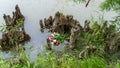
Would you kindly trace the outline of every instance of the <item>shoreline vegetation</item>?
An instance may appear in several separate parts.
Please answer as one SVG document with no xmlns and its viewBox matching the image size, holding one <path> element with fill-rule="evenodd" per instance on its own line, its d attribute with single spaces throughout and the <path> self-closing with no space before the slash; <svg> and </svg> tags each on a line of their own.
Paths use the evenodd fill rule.
<svg viewBox="0 0 120 68">
<path fill-rule="evenodd" d="M 24 27 L 24 22 L 25 18 L 20 11 L 20 10 L 17 4 L 15 8 L 15 12 L 13 12 L 13 16 L 12 18 L 8 15 L 4 14 L 3 18 L 4 18 L 6 24 L 2 26 L 0 31 L 2 32 L 2 39 L 0 39 L 0 46 L 2 51 L 7 51 L 12 50 L 17 52 L 16 56 L 14 56 L 4 59 L 1 56 L 0 59 L 0 68 L 120 68 L 120 27 L 118 26 L 120 22 L 119 17 L 118 15 L 117 18 L 113 21 L 107 21 L 102 17 L 99 18 L 99 21 L 94 20 L 94 17 L 93 17 L 89 20 L 85 20 L 84 25 L 85 26 L 81 26 L 79 22 L 80 21 L 75 20 L 73 16 L 71 15 L 66 15 L 63 13 L 59 12 L 59 11 L 55 13 L 54 17 L 52 16 L 51 16 L 48 18 L 44 18 L 44 20 L 40 20 L 39 25 L 40 23 L 40 30 L 42 33 L 46 29 L 51 33 L 49 37 L 46 40 L 46 47 L 45 45 L 46 50 L 45 50 L 37 56 L 35 60 L 31 61 L 29 58 L 29 55 L 25 53 L 26 48 L 23 47 L 23 46 L 25 42 L 30 40 L 32 38 L 25 32 Z M 56 51 L 52 49 L 52 45 L 59 46 L 61 43 L 64 47 L 65 46 L 61 51 Z M 92 1 L 90 0 L 88 0 L 86 7 L 90 5 L 88 4 Z M 104 6 L 106 3 L 101 4 Z M 67 43 L 64 43 L 64 41 L 67 41 Z M 118 12 L 118 9 L 114 9 L 117 10 Z M 105 0 L 107 1 L 109 0 Z"/>
</svg>

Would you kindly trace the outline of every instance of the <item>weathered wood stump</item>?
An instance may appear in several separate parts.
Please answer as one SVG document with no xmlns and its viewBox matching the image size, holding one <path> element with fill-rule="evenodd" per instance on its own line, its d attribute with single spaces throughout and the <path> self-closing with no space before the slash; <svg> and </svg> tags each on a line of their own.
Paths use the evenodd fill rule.
<svg viewBox="0 0 120 68">
<path fill-rule="evenodd" d="M 18 26 L 19 29 L 20 26 L 18 25 L 22 23 L 19 22 L 18 21 L 18 20 L 22 20 L 24 23 L 25 18 L 22 14 L 17 4 L 15 7 L 15 12 L 13 12 L 13 17 L 11 19 L 10 15 L 8 15 L 4 14 L 3 18 L 4 18 L 6 25 L 8 28 L 7 29 L 9 30 L 13 28 L 14 27 Z M 22 25 L 23 25 L 24 24 L 22 24 Z M 10 27 L 12 28 L 9 28 Z"/>
<path fill-rule="evenodd" d="M 54 17 L 54 19 L 51 15 L 48 19 L 45 18 L 43 23 L 43 20 L 40 20 L 41 33 L 42 32 L 43 32 L 46 27 L 47 30 L 48 28 L 50 32 L 65 33 L 63 34 L 68 33 L 70 34 L 70 39 L 68 40 L 70 40 L 68 44 L 67 44 L 69 48 L 72 48 L 70 49 L 74 48 L 76 39 L 79 34 L 79 33 L 82 29 L 82 27 L 78 21 L 72 18 L 74 17 L 71 15 L 66 15 L 66 16 L 59 12 L 57 12 Z M 49 43 L 46 43 L 49 45 L 47 46 L 51 48 L 50 49 L 52 48 L 50 47 Z"/>
<path fill-rule="evenodd" d="M 13 16 L 11 19 L 10 15 L 8 15 L 4 14 L 3 18 L 4 18 L 6 26 L 7 26 L 6 29 L 2 34 L 2 39 L 0 39 L 0 45 L 2 48 L 2 50 L 9 50 L 14 47 L 18 47 L 20 43 L 24 43 L 25 41 L 29 41 L 30 40 L 30 36 L 27 34 L 26 33 L 24 27 L 24 22 L 25 18 L 20 11 L 19 7 L 18 6 L 17 4 L 15 7 L 15 12 L 13 12 Z"/>
<path fill-rule="evenodd" d="M 19 46 L 19 44 L 25 42 L 25 41 L 29 41 L 30 40 L 30 36 L 27 34 L 26 33 L 24 30 L 24 29 L 21 31 L 19 31 L 15 29 L 12 30 L 8 31 L 7 31 L 2 34 L 2 39 L 0 39 L 0 44 L 3 50 L 10 50 L 11 48 Z"/>
</svg>

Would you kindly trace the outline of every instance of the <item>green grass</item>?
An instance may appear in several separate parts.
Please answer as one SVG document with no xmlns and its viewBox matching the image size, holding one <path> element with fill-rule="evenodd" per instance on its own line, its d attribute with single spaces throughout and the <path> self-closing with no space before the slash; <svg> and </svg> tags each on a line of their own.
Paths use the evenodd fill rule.
<svg viewBox="0 0 120 68">
<path fill-rule="evenodd" d="M 0 68 L 99 68 L 114 67 L 119 68 L 120 66 L 120 61 L 118 60 L 119 61 L 112 63 L 114 62 L 110 62 L 109 66 L 106 62 L 105 58 L 97 56 L 98 55 L 92 55 L 89 57 L 85 57 L 82 59 L 80 59 L 76 57 L 73 55 L 66 53 L 63 52 L 61 55 L 59 55 L 55 52 L 51 51 L 44 52 L 43 54 L 38 55 L 38 56 L 35 61 L 30 62 L 28 55 L 23 52 L 25 51 L 21 52 L 20 51 L 19 55 L 15 56 L 17 57 L 13 57 L 6 59 L 2 59 L 2 57 L 0 57 Z"/>
<path fill-rule="evenodd" d="M 96 56 L 92 56 L 88 58 L 85 58 L 82 60 L 79 59 L 74 56 L 69 55 L 67 54 L 63 54 L 62 57 L 59 57 L 54 54 L 48 53 L 47 52 L 46 56 L 42 57 L 44 56 L 39 56 L 36 61 L 35 63 L 35 65 L 36 63 L 35 68 L 106 68 L 105 60 L 103 58 Z"/>
</svg>

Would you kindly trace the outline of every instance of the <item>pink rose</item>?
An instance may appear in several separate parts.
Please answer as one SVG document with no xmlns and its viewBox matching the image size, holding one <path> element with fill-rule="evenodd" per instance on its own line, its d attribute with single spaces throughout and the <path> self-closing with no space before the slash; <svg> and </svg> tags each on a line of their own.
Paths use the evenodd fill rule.
<svg viewBox="0 0 120 68">
<path fill-rule="evenodd" d="M 57 40 L 56 42 L 56 46 L 60 45 L 59 44 Z"/>
</svg>

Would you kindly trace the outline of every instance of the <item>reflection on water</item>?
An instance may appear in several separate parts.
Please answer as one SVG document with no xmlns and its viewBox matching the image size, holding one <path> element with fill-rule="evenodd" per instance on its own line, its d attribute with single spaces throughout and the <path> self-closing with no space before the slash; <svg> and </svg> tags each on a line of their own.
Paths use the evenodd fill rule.
<svg viewBox="0 0 120 68">
<path fill-rule="evenodd" d="M 46 32 L 42 33 L 40 32 L 39 21 L 41 19 L 46 18 L 44 17 L 49 17 L 50 15 L 54 15 L 55 12 L 60 11 L 66 14 L 69 14 L 74 16 L 74 18 L 78 20 L 82 25 L 85 23 L 83 23 L 86 19 L 90 19 L 92 15 L 94 17 L 95 17 L 96 20 L 100 15 L 104 15 L 105 19 L 108 20 L 112 18 L 112 17 L 116 15 L 116 13 L 114 12 L 103 12 L 99 11 L 98 6 L 103 0 L 99 1 L 101 0 L 95 0 L 95 1 L 90 3 L 88 7 L 86 8 L 84 4 L 76 4 L 72 2 L 69 2 L 65 0 L 0 0 L 0 24 L 3 23 L 4 23 L 3 14 L 5 13 L 11 15 L 12 15 L 12 11 L 13 11 L 16 4 L 18 4 L 21 10 L 21 11 L 25 17 L 25 29 L 27 33 L 31 36 L 31 40 L 28 44 L 33 46 L 32 50 L 30 51 L 30 55 L 33 60 L 37 54 L 42 51 L 43 51 L 43 46 L 44 48 L 43 44 L 45 44 L 45 41 L 47 37 L 50 34 Z M 9 52 L 7 53 L 0 52 L 0 55 L 4 56 L 5 58 L 10 54 Z M 60 45 L 59 47 L 53 47 L 59 49 Z M 34 54 L 34 58 L 33 56 Z"/>
</svg>

